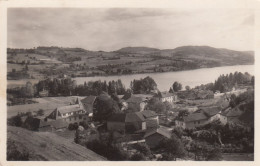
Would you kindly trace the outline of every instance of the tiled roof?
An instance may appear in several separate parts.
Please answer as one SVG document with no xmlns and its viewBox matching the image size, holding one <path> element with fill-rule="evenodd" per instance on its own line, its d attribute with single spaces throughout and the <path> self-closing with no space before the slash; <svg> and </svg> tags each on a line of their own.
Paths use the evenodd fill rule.
<svg viewBox="0 0 260 166">
<path fill-rule="evenodd" d="M 157 115 L 157 114 L 149 110 L 143 110 L 145 111 L 141 111 L 141 112 L 145 118 L 156 117 Z"/>
<path fill-rule="evenodd" d="M 236 108 L 237 109 L 230 109 L 226 114 L 227 117 L 237 117 L 241 115 L 243 113 L 240 109 Z"/>
<path fill-rule="evenodd" d="M 87 96 L 87 97 L 81 100 L 79 100 L 83 103 L 87 104 L 91 104 L 91 106 L 94 102 L 96 98 L 96 96 Z"/>
<path fill-rule="evenodd" d="M 143 113 L 137 112 L 133 113 L 130 113 L 126 114 L 126 117 L 125 122 L 137 122 L 135 121 L 143 122 L 145 120 L 142 114 Z"/>
<path fill-rule="evenodd" d="M 160 128 L 148 130 L 147 131 L 144 136 L 144 138 L 148 137 L 156 133 L 157 133 L 167 138 L 171 138 L 171 131 L 165 129 L 161 127 Z"/>
<path fill-rule="evenodd" d="M 113 122 L 139 122 L 137 121 L 142 122 L 144 121 L 144 119 L 143 115 L 139 112 L 134 112 L 136 113 L 122 113 L 111 115 L 108 119 L 108 121 Z"/>
<path fill-rule="evenodd" d="M 144 101 L 142 97 L 138 97 L 132 96 L 126 100 L 126 102 L 131 103 L 140 103 Z"/>
<path fill-rule="evenodd" d="M 202 112 L 198 113 L 194 113 L 189 115 L 185 117 L 184 118 L 184 122 L 189 122 L 201 120 L 208 119 L 208 117 Z"/>
<path fill-rule="evenodd" d="M 201 107 L 203 108 L 199 108 L 206 114 L 206 116 L 210 117 L 215 115 L 219 113 L 221 110 L 221 108 L 219 107 Z"/>
<path fill-rule="evenodd" d="M 64 106 L 56 108 L 58 112 L 59 111 L 62 115 L 64 113 L 75 112 L 81 110 L 81 109 L 77 103 L 76 105 L 72 105 Z"/>
<path fill-rule="evenodd" d="M 161 97 L 163 98 L 168 97 L 175 96 L 175 94 L 167 92 L 166 90 L 165 92 L 161 92 Z"/>
</svg>

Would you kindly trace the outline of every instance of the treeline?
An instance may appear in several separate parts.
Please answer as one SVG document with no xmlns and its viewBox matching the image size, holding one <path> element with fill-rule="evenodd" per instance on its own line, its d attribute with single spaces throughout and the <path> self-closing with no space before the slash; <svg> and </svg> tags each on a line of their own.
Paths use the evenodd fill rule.
<svg viewBox="0 0 260 166">
<path fill-rule="evenodd" d="M 214 83 L 205 84 L 207 85 L 202 85 L 195 87 L 195 89 L 210 90 L 215 92 L 218 91 L 222 93 L 230 91 L 234 88 L 238 87 L 241 85 L 253 85 L 254 87 L 254 76 L 251 75 L 247 72 L 244 73 L 244 74 L 240 72 L 235 72 L 234 74 L 232 73 L 224 75 L 220 75 L 217 80 L 216 79 Z"/>
<path fill-rule="evenodd" d="M 126 91 L 125 87 L 120 79 L 116 81 L 109 81 L 108 84 L 105 80 L 104 82 L 100 81 L 90 81 L 86 83 L 86 82 L 82 85 L 77 85 L 75 80 L 70 79 L 72 78 L 60 79 L 55 79 L 57 78 L 53 79 L 54 80 L 48 79 L 40 81 L 39 82 L 36 86 L 37 86 L 37 91 L 39 92 L 43 90 L 48 90 L 49 92 L 49 96 L 64 96 L 77 95 L 81 96 L 92 95 L 98 96 L 102 91 L 106 92 L 111 95 L 111 94 L 115 93 L 119 95 L 123 95 Z"/>
</svg>

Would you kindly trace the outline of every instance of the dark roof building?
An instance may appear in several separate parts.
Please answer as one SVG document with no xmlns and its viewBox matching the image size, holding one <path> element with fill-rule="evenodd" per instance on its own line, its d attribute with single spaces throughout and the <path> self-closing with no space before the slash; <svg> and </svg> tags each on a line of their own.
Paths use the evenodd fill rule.
<svg viewBox="0 0 260 166">
<path fill-rule="evenodd" d="M 161 141 L 164 139 L 168 139 L 171 138 L 171 131 L 166 129 L 167 128 L 163 128 L 162 127 L 155 129 L 147 130 L 144 136 L 145 140 L 147 144 L 150 148 L 155 148 L 159 146 Z"/>
</svg>

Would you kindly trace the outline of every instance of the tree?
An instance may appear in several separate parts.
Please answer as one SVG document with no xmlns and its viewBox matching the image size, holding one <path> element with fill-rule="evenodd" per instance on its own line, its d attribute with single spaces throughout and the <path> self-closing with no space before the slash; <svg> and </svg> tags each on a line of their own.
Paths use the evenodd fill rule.
<svg viewBox="0 0 260 166">
<path fill-rule="evenodd" d="M 150 77 L 148 77 L 150 76 L 146 77 L 143 79 L 137 80 L 133 80 L 131 83 L 131 88 L 134 94 L 147 93 L 152 92 L 150 91 L 155 90 L 157 89 L 157 85 L 154 80 Z"/>
<path fill-rule="evenodd" d="M 159 98 L 154 97 L 150 99 L 147 106 L 148 108 L 149 109 L 155 112 L 160 114 L 165 113 L 166 109 L 166 108 L 165 104 L 158 99 Z"/>
<path fill-rule="evenodd" d="M 26 83 L 25 94 L 24 93 L 25 97 L 30 97 L 30 98 L 34 96 L 34 89 L 32 83 L 29 81 Z"/>
<path fill-rule="evenodd" d="M 190 114 L 188 110 L 180 110 L 177 117 L 178 119 L 183 120 L 184 117 L 189 115 Z"/>
<path fill-rule="evenodd" d="M 190 90 L 190 86 L 185 86 L 185 88 L 188 92 Z"/>
<path fill-rule="evenodd" d="M 102 122 L 106 121 L 108 117 L 115 113 L 119 113 L 120 111 L 120 107 L 119 109 L 118 103 L 108 96 L 108 94 L 104 93 L 103 93 L 97 97 L 93 105 L 93 118 L 95 121 L 99 121 Z"/>
<path fill-rule="evenodd" d="M 177 92 L 182 89 L 182 84 L 178 82 L 175 81 L 172 86 L 173 91 L 176 92 Z"/>
<path fill-rule="evenodd" d="M 162 140 L 161 144 L 160 142 L 160 147 L 164 149 L 166 153 L 166 154 L 170 156 L 168 159 L 170 160 L 173 159 L 171 160 L 176 160 L 176 158 L 180 158 L 185 156 L 185 150 L 183 145 L 180 139 L 179 139 L 173 134 L 171 138 L 170 139 L 166 139 Z"/>
</svg>

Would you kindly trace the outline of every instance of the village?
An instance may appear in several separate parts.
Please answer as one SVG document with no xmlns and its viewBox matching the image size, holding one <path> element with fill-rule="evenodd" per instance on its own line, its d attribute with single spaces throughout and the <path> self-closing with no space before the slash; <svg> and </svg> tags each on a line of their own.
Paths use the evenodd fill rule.
<svg viewBox="0 0 260 166">
<path fill-rule="evenodd" d="M 131 89 L 127 89 L 123 94 L 117 95 L 118 89 L 115 88 L 112 92 L 103 87 L 98 91 L 98 95 L 78 96 L 73 96 L 73 100 L 68 101 L 69 104 L 63 104 L 49 111 L 42 109 L 32 112 L 20 112 L 15 116 L 9 118 L 8 123 L 11 126 L 19 126 L 35 132 L 39 132 L 54 133 L 76 143 L 81 145 L 110 160 L 221 160 L 226 153 L 242 153 L 251 154 L 253 151 L 253 140 L 254 125 L 251 105 L 253 92 L 254 90 L 252 85 L 253 77 L 245 77 L 249 74 L 242 74 L 244 83 L 239 85 L 232 86 L 223 93 L 219 91 L 214 92 L 207 89 L 208 85 L 203 85 L 192 89 L 188 87 L 183 90 L 180 83 L 175 82 L 169 91 L 161 92 L 156 88 L 156 83 L 149 77 L 139 80 L 134 80 Z M 47 99 L 50 92 L 44 88 L 39 93 L 38 100 L 43 99 Z M 151 82 L 146 86 L 140 86 L 145 82 Z M 67 99 L 72 99 L 70 95 Z M 241 136 L 241 140 L 236 139 Z"/>
</svg>

